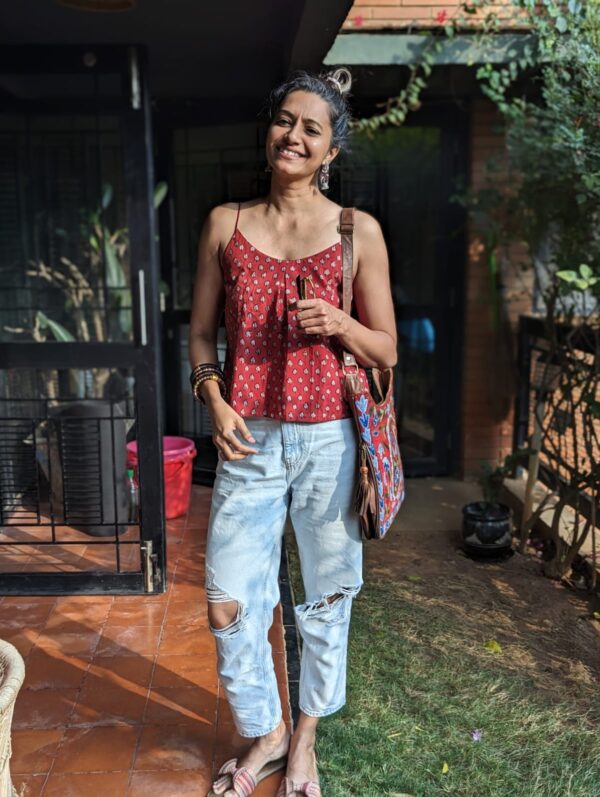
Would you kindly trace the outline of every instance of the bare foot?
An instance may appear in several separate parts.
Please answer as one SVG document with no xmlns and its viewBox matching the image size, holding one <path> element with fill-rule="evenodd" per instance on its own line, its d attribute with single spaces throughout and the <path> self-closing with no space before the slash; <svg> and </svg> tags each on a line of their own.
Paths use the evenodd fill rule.
<svg viewBox="0 0 600 797">
<path fill-rule="evenodd" d="M 256 774 L 269 762 L 284 757 L 288 751 L 290 740 L 290 735 L 282 719 L 278 728 L 265 736 L 257 738 L 246 753 L 238 759 L 238 767 L 247 767 L 252 773 Z M 225 784 L 218 787 L 213 785 L 214 792 L 225 797 L 238 797 L 238 793 L 234 790 L 227 787 L 227 781 Z"/>
<path fill-rule="evenodd" d="M 315 752 L 315 745 L 314 738 L 299 739 L 294 735 L 290 744 L 286 774 L 287 779 L 292 782 L 297 784 L 309 782 L 319 782 L 318 775 Z M 295 791 L 291 793 L 290 797 L 304 797 L 299 792 Z"/>
</svg>

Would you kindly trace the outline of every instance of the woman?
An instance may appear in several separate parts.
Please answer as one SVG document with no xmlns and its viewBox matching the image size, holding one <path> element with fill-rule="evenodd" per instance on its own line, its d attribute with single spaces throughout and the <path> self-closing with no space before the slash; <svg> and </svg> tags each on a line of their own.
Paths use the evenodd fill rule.
<svg viewBox="0 0 600 797">
<path fill-rule="evenodd" d="M 347 141 L 350 119 L 345 96 L 351 82 L 348 70 L 339 70 L 322 77 L 299 72 L 272 92 L 265 152 L 272 181 L 268 195 L 245 203 L 220 205 L 211 211 L 201 234 L 190 334 L 193 391 L 210 412 L 219 459 L 210 515 L 206 563 L 206 584 L 210 625 L 217 642 L 219 672 L 240 734 L 255 740 L 244 756 L 224 764 L 210 794 L 232 797 L 250 795 L 258 782 L 277 769 L 287 767 L 279 795 L 320 795 L 314 750 L 318 719 L 337 711 L 345 702 L 347 640 L 352 599 L 362 586 L 362 546 L 358 520 L 352 508 L 358 444 L 350 409 L 345 400 L 340 355 L 342 347 L 351 351 L 362 366 L 389 367 L 396 363 L 396 335 L 386 248 L 378 222 L 364 212 L 355 213 L 353 285 L 358 321 L 342 312 L 342 253 L 338 228 L 341 208 L 322 194 L 330 165 Z M 277 579 L 284 526 L 288 510 L 298 544 L 307 603 L 295 608 L 303 642 L 298 723 L 292 738 L 284 725 L 267 634 L 279 596 Z M 217 366 L 216 336 L 224 303 L 228 345 L 224 375 Z M 307 299 L 298 298 L 301 278 L 307 287 Z"/>
</svg>

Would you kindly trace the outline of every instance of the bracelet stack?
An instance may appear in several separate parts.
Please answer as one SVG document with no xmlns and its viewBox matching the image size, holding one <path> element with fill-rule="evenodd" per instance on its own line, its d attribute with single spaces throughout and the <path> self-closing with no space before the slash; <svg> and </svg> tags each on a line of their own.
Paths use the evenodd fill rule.
<svg viewBox="0 0 600 797">
<path fill-rule="evenodd" d="M 194 367 L 190 375 L 190 381 L 193 395 L 195 399 L 205 403 L 204 399 L 200 390 L 202 384 L 206 381 L 217 381 L 222 396 L 224 396 L 226 387 L 223 372 L 219 365 L 214 363 L 201 363 Z"/>
</svg>

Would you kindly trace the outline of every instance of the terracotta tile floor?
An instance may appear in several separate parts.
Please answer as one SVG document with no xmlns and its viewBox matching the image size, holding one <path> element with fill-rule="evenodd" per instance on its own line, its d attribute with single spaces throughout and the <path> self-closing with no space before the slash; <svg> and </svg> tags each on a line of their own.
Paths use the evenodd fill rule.
<svg viewBox="0 0 600 797">
<path fill-rule="evenodd" d="M 89 797 L 96 794 L 111 797 L 204 797 L 221 762 L 241 752 L 248 744 L 235 731 L 228 706 L 217 678 L 214 640 L 208 631 L 203 578 L 205 539 L 210 497 L 209 488 L 195 487 L 189 517 L 167 523 L 169 589 L 164 595 L 143 596 L 0 597 L 0 637 L 14 643 L 25 659 L 26 679 L 16 704 L 13 726 L 12 778 L 20 797 Z M 285 720 L 291 723 L 281 608 L 275 611 L 271 639 Z M 261 783 L 255 797 L 273 797 L 282 775 L 275 775 Z"/>
</svg>

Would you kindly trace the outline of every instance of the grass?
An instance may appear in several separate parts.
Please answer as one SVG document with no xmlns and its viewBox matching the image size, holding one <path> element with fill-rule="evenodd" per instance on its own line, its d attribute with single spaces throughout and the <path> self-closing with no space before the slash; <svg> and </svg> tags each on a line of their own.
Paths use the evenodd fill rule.
<svg viewBox="0 0 600 797">
<path fill-rule="evenodd" d="M 475 644 L 452 613 L 416 599 L 425 586 L 417 581 L 381 579 L 368 581 L 354 604 L 348 667 L 348 703 L 342 711 L 320 722 L 317 752 L 323 792 L 328 797 L 445 797 L 600 797 L 600 697 L 587 693 L 563 695 L 539 689 L 507 659 L 507 653 L 486 650 L 483 638 Z M 297 554 L 292 541 L 288 540 L 291 577 L 298 603 L 302 591 Z M 474 741 L 471 734 L 476 728 L 482 731 L 481 741 Z"/>
</svg>

